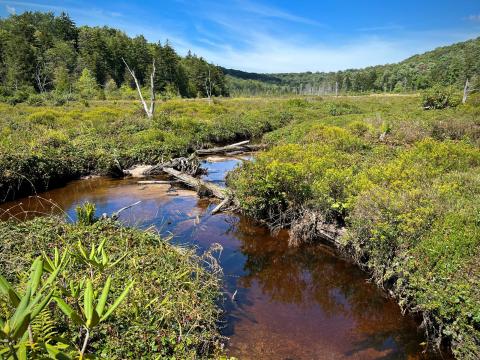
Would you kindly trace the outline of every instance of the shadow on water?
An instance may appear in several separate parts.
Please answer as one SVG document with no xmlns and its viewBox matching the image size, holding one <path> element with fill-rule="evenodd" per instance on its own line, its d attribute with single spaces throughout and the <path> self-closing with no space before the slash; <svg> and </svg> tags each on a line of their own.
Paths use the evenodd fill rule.
<svg viewBox="0 0 480 360">
<path fill-rule="evenodd" d="M 219 259 L 225 272 L 226 324 L 222 332 L 230 338 L 227 349 L 230 355 L 243 359 L 434 359 L 440 356 L 422 352 L 424 338 L 413 318 L 402 315 L 398 306 L 367 280 L 367 276 L 352 264 L 344 260 L 330 248 L 321 244 L 294 249 L 287 247 L 288 235 L 286 231 L 274 236 L 264 227 L 252 220 L 236 214 L 220 214 L 212 216 L 208 213 L 214 205 L 208 200 L 197 198 L 194 192 L 165 185 L 138 185 L 135 179 L 118 180 L 99 178 L 71 182 L 67 186 L 41 194 L 43 199 L 29 198 L 1 205 L 0 210 L 10 209 L 9 213 L 22 218 L 36 216 L 46 213 L 65 213 L 73 220 L 76 206 L 86 201 L 96 202 L 98 212 L 110 214 L 120 208 L 141 200 L 141 204 L 122 213 L 121 220 L 127 224 L 144 228 L 154 225 L 163 235 L 172 234 L 174 243 L 197 245 L 202 251 L 214 243 L 219 243 L 224 247 Z M 231 169 L 241 160 L 229 159 L 222 161 L 217 158 L 206 164 L 210 171 L 206 179 L 222 184 L 225 172 Z"/>
</svg>

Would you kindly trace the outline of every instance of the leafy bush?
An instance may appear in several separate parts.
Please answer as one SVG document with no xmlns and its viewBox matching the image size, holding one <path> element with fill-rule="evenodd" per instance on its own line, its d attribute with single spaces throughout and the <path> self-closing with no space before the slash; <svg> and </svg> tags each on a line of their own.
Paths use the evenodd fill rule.
<svg viewBox="0 0 480 360">
<path fill-rule="evenodd" d="M 41 106 L 45 105 L 45 99 L 43 95 L 41 94 L 31 94 L 28 98 L 27 102 L 29 105 L 36 106 Z"/>
<path fill-rule="evenodd" d="M 454 107 L 460 104 L 460 100 L 459 96 L 456 91 L 453 87 L 436 86 L 427 90 L 423 93 L 422 102 L 423 108 L 427 110 L 432 109 L 443 109 L 449 107 Z"/>
</svg>

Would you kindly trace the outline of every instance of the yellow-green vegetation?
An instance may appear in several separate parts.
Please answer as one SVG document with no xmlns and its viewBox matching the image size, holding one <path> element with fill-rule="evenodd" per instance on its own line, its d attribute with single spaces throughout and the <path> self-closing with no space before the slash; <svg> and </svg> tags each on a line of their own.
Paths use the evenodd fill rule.
<svg viewBox="0 0 480 360">
<path fill-rule="evenodd" d="M 69 179 L 89 174 L 118 175 L 122 169 L 137 163 L 147 163 L 154 164 L 170 158 L 185 155 L 195 149 L 214 143 L 230 142 L 240 139 L 260 137 L 264 132 L 284 126 L 293 119 L 295 113 L 288 104 L 255 100 L 216 100 L 214 104 L 201 101 L 172 100 L 158 103 L 156 115 L 153 119 L 145 118 L 139 103 L 134 101 L 112 102 L 71 103 L 62 107 L 38 107 L 21 104 L 12 106 L 0 103 L 0 199 L 10 198 L 36 190 L 40 191 Z"/>
<path fill-rule="evenodd" d="M 1 244 L 0 275 L 0 357 L 7 359 L 45 358 L 66 359 L 99 357 L 107 359 L 148 358 L 188 359 L 209 358 L 219 353 L 222 339 L 217 326 L 221 312 L 217 304 L 220 297 L 221 271 L 210 251 L 198 256 L 194 249 L 176 247 L 155 234 L 125 227 L 108 219 L 94 221 L 89 209 L 85 208 L 83 220 L 76 224 L 69 224 L 58 218 L 40 218 L 24 223 L 0 222 Z"/>
<path fill-rule="evenodd" d="M 480 355 L 480 269 L 479 265 L 480 249 L 480 100 L 472 97 L 470 104 L 442 110 L 423 110 L 422 98 L 413 96 L 399 97 L 379 96 L 314 100 L 289 100 L 309 114 L 309 120 L 294 123 L 264 136 L 264 140 L 272 145 L 270 150 L 259 155 L 254 162 L 245 164 L 228 179 L 246 213 L 276 226 L 290 226 L 306 220 L 303 215 L 314 212 L 327 224 L 347 228 L 340 241 L 340 246 L 371 272 L 374 280 L 381 286 L 391 289 L 404 309 L 422 313 L 429 337 L 436 340 L 442 339 L 451 345 L 456 358 L 478 359 Z M 309 239 L 314 242 L 316 233 L 312 231 Z"/>
</svg>

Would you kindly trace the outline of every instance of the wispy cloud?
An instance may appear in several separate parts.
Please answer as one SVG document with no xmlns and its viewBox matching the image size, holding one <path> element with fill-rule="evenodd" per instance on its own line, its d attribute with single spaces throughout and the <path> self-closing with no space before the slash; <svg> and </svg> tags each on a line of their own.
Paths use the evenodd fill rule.
<svg viewBox="0 0 480 360">
<path fill-rule="evenodd" d="M 237 3 L 244 11 L 261 16 L 267 18 L 275 18 L 291 22 L 294 22 L 308 25 L 319 26 L 324 27 L 325 25 L 317 21 L 307 18 L 290 13 L 282 10 L 275 7 L 263 5 L 258 2 L 252 2 L 248 0 L 238 0 Z"/>
<path fill-rule="evenodd" d="M 466 19 L 470 21 L 476 22 L 480 22 L 480 14 L 473 14 L 469 16 Z"/>
<path fill-rule="evenodd" d="M 11 6 L 7 4 L 6 7 L 7 12 L 12 15 L 15 15 L 16 14 L 16 10 L 15 7 Z"/>
<path fill-rule="evenodd" d="M 357 31 L 362 32 L 371 32 L 386 31 L 399 30 L 403 30 L 404 28 L 403 26 L 394 24 L 390 24 L 388 25 L 377 26 L 358 28 Z"/>
</svg>

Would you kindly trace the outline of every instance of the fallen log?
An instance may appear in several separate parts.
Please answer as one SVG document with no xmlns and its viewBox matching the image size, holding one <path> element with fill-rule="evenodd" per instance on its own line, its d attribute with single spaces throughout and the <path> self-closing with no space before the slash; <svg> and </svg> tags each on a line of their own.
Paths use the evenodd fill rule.
<svg viewBox="0 0 480 360">
<path fill-rule="evenodd" d="M 137 184 L 146 185 L 164 184 L 170 184 L 178 182 L 179 181 L 163 180 L 146 180 L 144 181 L 138 181 Z"/>
<path fill-rule="evenodd" d="M 223 200 L 212 210 L 211 214 L 213 215 L 219 212 L 225 207 L 229 205 L 232 200 L 230 197 L 228 197 Z"/>
<path fill-rule="evenodd" d="M 172 168 L 165 167 L 161 170 L 166 173 L 176 178 L 187 185 L 195 189 L 202 195 L 210 195 L 216 197 L 220 199 L 226 199 L 228 197 L 227 190 L 215 184 L 199 179 L 187 174 L 181 172 Z"/>
<path fill-rule="evenodd" d="M 241 142 L 221 147 L 216 147 L 208 149 L 199 149 L 194 152 L 198 155 L 209 155 L 222 154 L 226 154 L 234 152 L 240 153 L 245 152 L 249 152 L 261 150 L 266 148 L 266 145 L 255 145 L 247 144 L 251 141 L 247 140 Z"/>
</svg>

